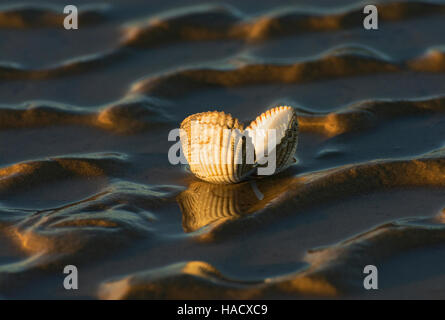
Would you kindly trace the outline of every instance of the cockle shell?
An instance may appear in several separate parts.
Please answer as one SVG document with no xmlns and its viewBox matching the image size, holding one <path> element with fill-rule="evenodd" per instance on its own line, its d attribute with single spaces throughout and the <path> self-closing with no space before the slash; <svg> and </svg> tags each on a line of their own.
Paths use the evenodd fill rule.
<svg viewBox="0 0 445 320">
<path fill-rule="evenodd" d="M 191 171 L 199 178 L 206 181 L 214 183 L 235 183 L 240 181 L 250 174 L 254 166 L 253 160 L 249 165 L 246 161 L 245 156 L 245 142 L 239 137 L 243 131 L 243 124 L 229 114 L 222 112 L 213 111 L 195 114 L 188 117 L 181 124 L 181 142 L 184 154 L 189 164 Z M 238 131 L 240 135 L 236 135 Z"/>
<path fill-rule="evenodd" d="M 268 129 L 275 129 L 276 137 L 276 168 L 275 173 L 279 173 L 287 168 L 295 162 L 294 156 L 295 154 L 298 142 L 298 125 L 297 116 L 294 108 L 287 106 L 280 106 L 271 109 L 258 116 L 246 129 L 251 137 L 255 150 L 255 157 L 256 163 L 261 163 L 268 147 L 269 133 Z"/>
<path fill-rule="evenodd" d="M 191 170 L 198 178 L 212 183 L 227 184 L 240 182 L 255 172 L 256 167 L 264 165 L 265 152 L 268 148 L 269 135 L 268 130 L 274 129 L 276 138 L 274 148 L 276 152 L 276 168 L 275 173 L 280 172 L 292 164 L 298 140 L 298 126 L 296 112 L 292 107 L 280 106 L 269 110 L 258 117 L 244 130 L 243 124 L 237 119 L 226 113 L 214 111 L 199 113 L 187 117 L 181 124 L 181 131 L 180 135 L 183 152 L 189 164 Z"/>
</svg>

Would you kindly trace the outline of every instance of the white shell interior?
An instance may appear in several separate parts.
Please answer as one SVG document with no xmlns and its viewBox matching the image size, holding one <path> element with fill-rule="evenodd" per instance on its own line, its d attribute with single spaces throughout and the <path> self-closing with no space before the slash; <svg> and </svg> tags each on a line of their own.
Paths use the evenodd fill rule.
<svg viewBox="0 0 445 320">
<path fill-rule="evenodd" d="M 268 145 L 270 139 L 271 145 L 275 150 L 276 145 L 280 143 L 288 128 L 293 115 L 293 109 L 289 107 L 287 108 L 272 109 L 270 113 L 265 113 L 255 120 L 251 124 L 246 130 L 251 138 L 255 149 L 256 162 L 260 163 L 264 163 L 264 157 L 267 157 Z M 275 130 L 275 141 L 272 141 L 273 137 L 270 130 Z"/>
</svg>

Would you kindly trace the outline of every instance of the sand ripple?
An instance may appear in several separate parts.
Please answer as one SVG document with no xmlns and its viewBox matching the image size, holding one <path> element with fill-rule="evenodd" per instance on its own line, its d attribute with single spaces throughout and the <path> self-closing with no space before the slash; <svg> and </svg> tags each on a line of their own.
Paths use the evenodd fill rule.
<svg viewBox="0 0 445 320">
<path fill-rule="evenodd" d="M 177 12 L 169 12 L 153 18 L 144 23 L 127 28 L 127 37 L 125 41 L 126 45 L 134 47 L 152 47 L 162 44 L 183 41 L 197 41 L 231 39 L 239 39 L 248 41 L 255 40 L 264 40 L 281 36 L 295 35 L 304 32 L 329 31 L 352 28 L 362 24 L 363 19 L 362 6 L 327 12 L 304 11 L 299 8 L 288 8 L 272 13 L 252 18 L 247 17 L 234 8 L 227 6 L 198 6 Z M 417 17 L 421 15 L 445 14 L 445 5 L 425 2 L 398 2 L 387 4 L 377 4 L 380 21 L 397 21 Z"/>
<path fill-rule="evenodd" d="M 375 55 L 375 53 L 368 50 L 358 50 L 354 47 L 340 49 L 336 48 L 315 59 L 290 63 L 286 62 L 280 63 L 250 63 L 240 66 L 232 66 L 224 68 L 200 67 L 195 67 L 143 79 L 134 84 L 129 92 L 147 94 L 162 97 L 179 97 L 205 89 L 218 88 L 232 88 L 257 85 L 280 84 L 298 84 L 339 78 L 387 73 L 398 73 L 410 71 L 433 72 L 439 73 L 444 71 L 444 51 L 436 48 L 428 51 L 424 56 L 407 61 L 392 61 Z"/>
<path fill-rule="evenodd" d="M 135 242 L 149 239 L 154 236 L 155 225 L 158 218 L 153 211 L 168 202 L 168 198 L 174 199 L 174 195 L 178 192 L 176 187 L 151 187 L 121 180 L 110 184 L 107 188 L 88 198 L 59 207 L 37 211 L 16 209 L 11 211 L 5 216 L 8 211 L 3 211 L 0 221 L 0 233 L 5 235 L 12 240 L 19 249 L 29 257 L 19 262 L 0 265 L 0 292 L 11 293 L 25 285 L 27 281 L 59 271 L 67 264 L 82 264 L 89 262 L 98 261 L 104 257 L 115 254 L 121 249 L 135 244 Z M 70 167 L 77 167 L 84 175 L 89 168 L 79 168 L 75 161 L 68 161 Z M 48 172 L 58 172 L 54 168 Z"/>
<path fill-rule="evenodd" d="M 261 16 L 249 18 L 233 7 L 222 5 L 201 5 L 159 14 L 148 18 L 146 22 L 121 27 L 124 37 L 115 48 L 81 57 L 77 57 L 42 69 L 32 69 L 13 62 L 3 61 L 0 65 L 0 79 L 17 80 L 21 79 L 38 80 L 56 78 L 85 73 L 125 61 L 133 56 L 131 48 L 149 48 L 169 43 L 231 39 L 249 41 L 274 39 L 278 37 L 318 31 L 332 31 L 351 28 L 361 25 L 363 18 L 362 7 L 343 8 L 343 12 L 337 10 L 332 12 L 303 11 L 299 8 L 287 8 Z M 385 72 L 399 72 L 403 70 L 412 70 L 426 72 L 444 72 L 444 59 L 443 48 L 433 48 L 424 56 L 408 61 L 388 61 L 363 57 L 354 53 L 337 56 L 327 56 L 319 60 L 287 65 L 261 64 L 254 64 L 237 69 L 220 71 L 203 69 L 182 71 L 178 74 L 161 76 L 162 82 L 166 81 L 172 86 L 182 87 L 186 85 L 194 87 L 217 86 L 235 86 L 259 83 L 298 83 L 336 77 Z M 51 8 L 22 6 L 0 10 L 0 28 L 61 27 L 64 16 Z M 398 2 L 387 4 L 378 4 L 380 21 L 397 21 L 427 15 L 441 15 L 445 13 L 445 5 L 425 2 Z M 107 21 L 108 6 L 87 7 L 79 13 L 80 23 L 87 25 Z M 163 87 L 157 78 L 136 84 L 136 88 L 147 87 Z M 152 94 L 167 94 L 159 88 Z M 178 94 L 177 87 L 168 94 Z"/>
<path fill-rule="evenodd" d="M 213 266 L 201 261 L 193 261 L 172 265 L 159 269 L 143 271 L 115 279 L 111 279 L 103 283 L 100 287 L 98 293 L 99 298 L 107 299 L 261 299 L 274 297 L 287 298 L 312 297 L 336 297 L 340 295 L 345 296 L 356 293 L 363 293 L 363 266 L 367 264 L 378 264 L 398 254 L 412 250 L 445 243 L 445 226 L 432 220 L 422 219 L 407 219 L 387 223 L 334 245 L 319 249 L 309 251 L 305 258 L 308 265 L 304 270 L 282 276 L 269 278 L 259 282 L 247 282 L 242 280 L 226 277 Z"/>
<path fill-rule="evenodd" d="M 118 158 L 111 156 L 106 156 L 101 158 L 92 157 L 90 158 L 81 157 L 77 158 L 64 157 L 47 160 L 42 160 L 30 161 L 14 164 L 0 169 L 0 192 L 4 195 L 20 191 L 53 181 L 63 179 L 69 179 L 73 177 L 91 177 L 106 176 L 111 177 L 124 168 L 124 162 Z"/>
<path fill-rule="evenodd" d="M 364 101 L 352 104 L 333 112 L 325 114 L 310 114 L 306 115 L 302 114 L 298 117 L 300 130 L 304 132 L 316 132 L 330 137 L 345 133 L 356 132 L 372 128 L 385 122 L 409 117 L 432 114 L 440 114 L 445 112 L 445 97 L 438 97 L 433 99 L 421 100 L 410 100 Z"/>
<path fill-rule="evenodd" d="M 157 100 L 148 98 L 126 99 L 101 107 L 99 111 L 91 111 L 91 109 L 64 105 L 51 102 L 32 102 L 26 103 L 20 106 L 8 106 L 0 109 L 0 129 L 27 128 L 60 125 L 77 125 L 88 126 L 123 134 L 129 134 L 147 130 L 163 126 L 172 122 L 171 118 L 163 112 L 160 104 Z"/>
<path fill-rule="evenodd" d="M 47 6 L 33 5 L 20 5 L 18 6 L 0 8 L 0 28 L 14 29 L 37 28 L 51 27 L 60 28 L 63 24 L 66 15 L 62 14 L 60 9 Z M 93 25 L 104 22 L 107 18 L 107 12 L 108 6 L 93 6 L 89 5 L 88 7 L 80 8 L 78 16 L 80 24 L 89 25 Z"/>
</svg>

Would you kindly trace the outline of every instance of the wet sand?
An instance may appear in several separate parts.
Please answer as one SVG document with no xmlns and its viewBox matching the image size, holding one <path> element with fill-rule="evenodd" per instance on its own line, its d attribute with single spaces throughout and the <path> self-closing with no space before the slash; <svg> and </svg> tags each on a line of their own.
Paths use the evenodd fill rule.
<svg viewBox="0 0 445 320">
<path fill-rule="evenodd" d="M 5 0 L 0 9 L 0 120 L 0 298 L 172 299 L 429 298 L 445 298 L 445 66 L 444 32 L 445 2 L 386 1 L 379 5 L 379 31 L 365 31 L 362 26 L 362 6 L 353 1 L 213 1 L 199 6 L 189 1 L 115 1 L 110 5 L 91 5 L 88 0 L 80 1 L 79 31 L 64 31 L 62 9 L 58 1 L 34 1 L 32 6 Z M 166 141 L 168 133 L 190 114 L 214 109 L 227 111 L 246 123 L 268 108 L 281 104 L 293 105 L 297 110 L 300 129 L 297 163 L 281 174 L 228 186 L 214 185 L 196 179 L 182 166 L 169 164 L 167 153 L 173 142 Z M 69 264 L 79 267 L 79 290 L 69 292 L 63 288 L 63 267 Z M 363 289 L 363 268 L 370 263 L 379 269 L 379 291 Z"/>
</svg>

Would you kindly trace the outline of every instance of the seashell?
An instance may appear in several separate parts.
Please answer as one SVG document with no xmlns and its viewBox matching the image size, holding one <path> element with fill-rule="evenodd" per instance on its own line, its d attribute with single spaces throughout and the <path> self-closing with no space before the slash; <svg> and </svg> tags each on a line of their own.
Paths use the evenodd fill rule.
<svg viewBox="0 0 445 320">
<path fill-rule="evenodd" d="M 184 154 L 190 166 L 190 170 L 199 178 L 209 182 L 226 184 L 239 182 L 252 173 L 254 166 L 253 158 L 248 165 L 245 155 L 247 150 L 242 147 L 248 144 L 242 138 L 243 128 L 243 124 L 229 114 L 222 112 L 213 111 L 195 114 L 188 117 L 181 124 L 181 142 Z"/>
<path fill-rule="evenodd" d="M 287 168 L 296 161 L 294 157 L 298 142 L 298 125 L 297 116 L 294 108 L 287 106 L 280 106 L 269 110 L 257 117 L 246 129 L 253 142 L 255 153 L 256 164 L 261 164 L 264 160 L 268 146 L 270 129 L 275 129 L 276 150 L 276 166 L 275 173 L 279 173 Z"/>
<path fill-rule="evenodd" d="M 183 152 L 190 166 L 190 170 L 199 178 L 212 183 L 227 184 L 240 182 L 255 172 L 257 167 L 267 165 L 269 154 L 265 152 L 270 148 L 270 141 L 276 154 L 276 163 L 274 173 L 282 171 L 293 163 L 298 139 L 298 126 L 296 112 L 292 107 L 280 106 L 269 110 L 258 117 L 244 130 L 243 124 L 237 119 L 226 113 L 214 111 L 195 114 L 188 117 L 181 123 L 181 131 L 180 135 Z M 270 136 L 270 129 L 275 131 L 275 141 Z"/>
</svg>

